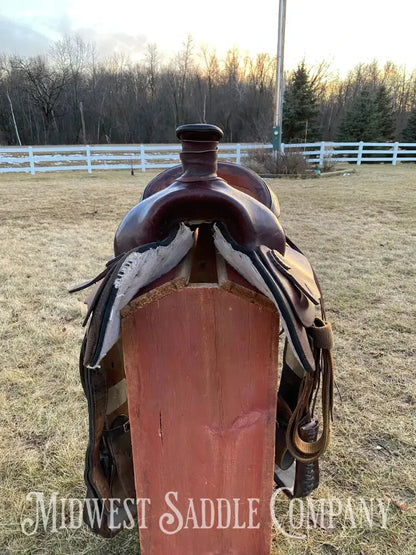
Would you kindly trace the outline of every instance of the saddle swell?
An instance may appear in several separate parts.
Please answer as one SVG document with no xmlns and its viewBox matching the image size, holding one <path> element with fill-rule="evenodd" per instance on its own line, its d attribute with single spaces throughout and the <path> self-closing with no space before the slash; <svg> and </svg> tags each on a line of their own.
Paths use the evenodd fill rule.
<svg viewBox="0 0 416 555">
<path fill-rule="evenodd" d="M 167 236 L 172 226 L 182 223 L 190 224 L 219 221 L 225 225 L 231 234 L 240 245 L 252 249 L 262 244 L 283 254 L 285 250 L 285 237 L 282 227 L 274 214 L 257 200 L 233 188 L 223 180 L 216 177 L 212 179 L 196 181 L 184 181 L 180 178 L 170 186 L 140 202 L 128 213 L 121 223 L 115 235 L 114 250 L 116 256 L 144 244 L 160 240 Z"/>
<path fill-rule="evenodd" d="M 278 200 L 276 196 L 270 189 L 262 178 L 249 169 L 235 163 L 218 161 L 217 166 L 217 176 L 236 189 L 255 199 L 265 206 L 270 209 L 277 218 L 280 216 L 280 208 Z M 166 188 L 175 182 L 183 174 L 183 166 L 179 164 L 160 173 L 149 182 L 142 193 L 141 200 L 144 200 Z"/>
</svg>

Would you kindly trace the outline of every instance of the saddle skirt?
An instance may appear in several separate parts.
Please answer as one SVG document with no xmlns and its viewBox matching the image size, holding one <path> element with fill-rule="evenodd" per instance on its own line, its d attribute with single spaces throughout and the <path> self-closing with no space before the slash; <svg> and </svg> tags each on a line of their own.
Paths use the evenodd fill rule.
<svg viewBox="0 0 416 555">
<path fill-rule="evenodd" d="M 124 368 L 120 344 L 121 312 L 148 285 L 178 266 L 195 246 L 198 229 L 207 229 L 217 253 L 248 282 L 274 303 L 279 313 L 286 338 L 277 405 L 275 481 L 291 496 L 308 495 L 319 483 L 318 459 L 328 445 L 333 392 L 332 329 L 326 320 L 321 289 L 314 271 L 306 257 L 286 235 L 278 220 L 279 203 L 262 179 L 249 170 L 235 164 L 217 162 L 217 144 L 223 134 L 218 127 L 202 124 L 178 127 L 177 136 L 182 141 L 181 166 L 170 169 L 153 179 L 146 188 L 139 203 L 125 216 L 115 234 L 114 256 L 97 277 L 73 289 L 72 293 L 96 284 L 96 291 L 90 301 L 84 324 L 89 326 L 81 349 L 80 366 L 81 377 L 90 412 L 90 436 L 87 450 L 85 476 L 88 496 L 102 499 L 105 513 L 106 500 L 118 492 L 121 499 L 126 498 L 134 491 L 134 485 Z M 322 433 L 318 440 L 318 422 L 313 412 L 319 385 L 322 390 Z M 116 533 L 105 520 L 98 525 L 92 522 L 84 515 L 86 521 L 95 531 L 107 537 Z M 109 410 L 115 387 L 116 383 L 118 399 L 115 410 Z"/>
</svg>

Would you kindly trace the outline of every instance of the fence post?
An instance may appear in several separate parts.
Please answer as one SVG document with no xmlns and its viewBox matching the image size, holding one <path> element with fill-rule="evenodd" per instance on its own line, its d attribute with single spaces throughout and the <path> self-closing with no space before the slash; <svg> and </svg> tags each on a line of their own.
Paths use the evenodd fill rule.
<svg viewBox="0 0 416 555">
<path fill-rule="evenodd" d="M 360 140 L 359 145 L 357 157 L 357 165 L 361 165 L 362 156 L 363 152 L 363 148 L 364 144 L 362 140 L 361 142 Z"/>
<path fill-rule="evenodd" d="M 143 144 L 141 144 L 140 147 L 140 156 L 141 168 L 142 172 L 145 172 L 146 170 L 145 150 L 145 149 Z"/>
<path fill-rule="evenodd" d="M 285 154 L 285 144 L 282 142 L 280 146 L 280 152 L 282 156 Z"/>
<path fill-rule="evenodd" d="M 396 165 L 397 162 L 398 152 L 399 143 L 395 141 L 393 151 L 392 165 Z"/>
<path fill-rule="evenodd" d="M 88 145 L 86 145 L 86 157 L 88 173 L 92 173 L 91 157 L 90 146 Z"/>
<path fill-rule="evenodd" d="M 322 167 L 324 164 L 325 146 L 325 142 L 323 140 L 320 145 L 319 158 L 319 165 Z"/>
<path fill-rule="evenodd" d="M 30 170 L 32 175 L 35 175 L 35 168 L 34 161 L 33 150 L 32 146 L 29 146 L 28 149 L 29 160 Z"/>
<path fill-rule="evenodd" d="M 241 146 L 239 142 L 236 146 L 236 163 L 239 164 L 241 163 Z"/>
</svg>

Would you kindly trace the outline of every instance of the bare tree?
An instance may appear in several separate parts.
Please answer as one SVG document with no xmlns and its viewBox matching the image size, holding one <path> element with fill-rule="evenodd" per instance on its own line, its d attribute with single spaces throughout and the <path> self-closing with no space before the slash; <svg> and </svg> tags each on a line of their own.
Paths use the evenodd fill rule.
<svg viewBox="0 0 416 555">
<path fill-rule="evenodd" d="M 178 53 L 172 63 L 168 74 L 171 85 L 171 90 L 175 115 L 175 125 L 177 126 L 184 123 L 186 119 L 186 111 L 185 106 L 187 99 L 186 91 L 189 78 L 194 65 L 193 54 L 193 40 L 191 35 L 188 35 L 186 40 L 184 41 L 182 50 Z"/>
<path fill-rule="evenodd" d="M 56 109 L 65 87 L 69 79 L 67 71 L 62 72 L 48 67 L 46 60 L 41 57 L 27 59 L 20 59 L 14 60 L 15 69 L 23 75 L 23 86 L 35 105 L 41 112 L 43 118 L 44 144 L 50 143 L 52 127 L 58 133 L 56 115 Z"/>
<path fill-rule="evenodd" d="M 61 40 L 56 42 L 51 49 L 51 56 L 52 62 L 57 69 L 62 74 L 68 75 L 68 82 L 67 101 L 66 105 L 70 107 L 71 118 L 71 129 L 73 136 L 72 142 L 78 142 L 81 135 L 84 145 L 87 141 L 87 134 L 84 114 L 85 94 L 86 93 L 84 85 L 85 81 L 94 71 L 94 65 L 96 54 L 96 49 L 93 43 L 84 41 L 79 35 L 67 35 Z"/>
</svg>

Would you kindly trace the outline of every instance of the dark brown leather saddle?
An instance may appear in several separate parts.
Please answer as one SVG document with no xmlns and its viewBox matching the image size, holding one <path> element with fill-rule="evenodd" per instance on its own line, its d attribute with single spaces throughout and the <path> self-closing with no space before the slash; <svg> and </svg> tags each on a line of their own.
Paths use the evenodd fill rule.
<svg viewBox="0 0 416 555">
<path fill-rule="evenodd" d="M 306 257 L 286 235 L 278 220 L 279 212 L 278 201 L 261 178 L 246 168 L 235 164 L 217 162 L 218 141 L 223 137 L 220 128 L 202 123 L 178 127 L 177 136 L 182 141 L 181 164 L 160 174 L 148 184 L 139 203 L 126 215 L 116 232 L 114 243 L 114 256 L 100 275 L 78 287 L 74 291 L 96 284 L 84 323 L 88 328 L 81 351 L 80 364 L 81 378 L 89 409 L 89 442 L 86 455 L 85 479 L 87 486 L 87 498 L 96 499 L 98 513 L 92 516 L 89 508 L 84 510 L 84 519 L 93 530 L 105 536 L 112 536 L 135 509 L 135 493 L 124 367 L 120 342 L 120 314 L 123 308 L 147 286 L 176 267 L 194 249 L 199 229 L 210 237 L 217 253 L 248 282 L 276 305 L 286 337 L 277 406 L 275 480 L 290 496 L 307 496 L 319 483 L 318 459 L 328 445 L 333 391 L 332 332 L 330 324 L 326 321 L 322 293 L 314 271 Z M 313 414 L 319 387 L 322 392 L 322 431 L 318 440 L 318 420 Z M 118 521 L 109 523 L 110 498 L 120 498 Z"/>
</svg>

